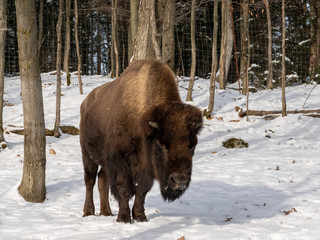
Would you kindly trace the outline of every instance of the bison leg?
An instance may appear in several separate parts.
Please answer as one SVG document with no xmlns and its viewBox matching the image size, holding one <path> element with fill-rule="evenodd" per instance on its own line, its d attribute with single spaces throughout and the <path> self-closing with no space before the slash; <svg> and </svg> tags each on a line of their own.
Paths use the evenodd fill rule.
<svg viewBox="0 0 320 240">
<path fill-rule="evenodd" d="M 86 197 L 84 207 L 84 218 L 85 216 L 94 215 L 95 213 L 95 209 L 93 199 L 93 189 L 95 184 L 98 167 L 91 159 L 83 154 L 84 170 L 84 177 L 86 188 Z"/>
<path fill-rule="evenodd" d="M 145 213 L 144 205 L 146 194 L 147 193 L 136 193 L 135 198 L 135 199 L 132 211 L 133 219 L 137 221 L 138 222 L 146 222 L 147 220 Z"/>
<path fill-rule="evenodd" d="M 117 185 L 118 199 L 119 207 L 119 211 L 118 215 L 117 222 L 131 223 L 130 209 L 129 207 L 130 191 L 128 187 L 125 187 Z"/>
<path fill-rule="evenodd" d="M 110 208 L 109 201 L 109 183 L 106 172 L 106 171 L 102 169 L 99 171 L 98 178 L 98 186 L 100 197 L 100 215 L 109 216 L 113 216 L 112 212 Z"/>
</svg>

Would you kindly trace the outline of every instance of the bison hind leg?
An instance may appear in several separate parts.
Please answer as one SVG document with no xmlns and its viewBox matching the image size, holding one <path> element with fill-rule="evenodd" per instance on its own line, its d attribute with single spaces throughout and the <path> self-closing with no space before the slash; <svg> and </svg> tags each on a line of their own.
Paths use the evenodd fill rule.
<svg viewBox="0 0 320 240">
<path fill-rule="evenodd" d="M 113 216 L 109 203 L 109 182 L 108 178 L 107 173 L 102 167 L 98 175 L 98 186 L 100 197 L 100 215 L 107 216 Z"/>
<path fill-rule="evenodd" d="M 146 193 L 141 193 L 137 192 L 135 196 L 135 199 L 132 211 L 133 219 L 138 222 L 146 222 L 147 220 L 147 218 L 145 214 L 144 204 L 146 195 Z"/>
<path fill-rule="evenodd" d="M 84 172 L 84 177 L 86 188 L 86 197 L 84 207 L 84 218 L 85 216 L 94 215 L 95 213 L 95 209 L 93 199 L 93 189 L 95 184 L 98 167 L 98 166 L 90 157 L 85 154 L 83 154 Z"/>
</svg>

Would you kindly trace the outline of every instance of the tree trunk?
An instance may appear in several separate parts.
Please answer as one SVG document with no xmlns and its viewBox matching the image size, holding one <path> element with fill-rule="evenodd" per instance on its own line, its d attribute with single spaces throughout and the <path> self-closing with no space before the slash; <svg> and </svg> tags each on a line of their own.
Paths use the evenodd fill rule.
<svg viewBox="0 0 320 240">
<path fill-rule="evenodd" d="M 82 82 L 81 77 L 81 61 L 80 48 L 79 44 L 78 29 L 78 20 L 79 22 L 78 15 L 78 5 L 77 0 L 74 0 L 75 10 L 75 35 L 76 47 L 78 62 L 78 76 L 79 90 L 80 94 L 83 94 Z"/>
<path fill-rule="evenodd" d="M 272 89 L 273 87 L 273 76 L 272 57 L 272 28 L 271 15 L 270 11 L 269 0 L 263 0 L 264 4 L 265 4 L 267 17 L 268 35 L 268 68 L 267 85 L 267 89 Z"/>
<path fill-rule="evenodd" d="M 196 69 L 196 47 L 195 30 L 196 18 L 195 16 L 196 0 L 192 0 L 191 19 L 191 24 L 190 22 L 191 28 L 191 43 L 192 59 L 189 84 L 187 96 L 186 101 L 192 101 L 192 92 L 194 84 Z"/>
<path fill-rule="evenodd" d="M 131 41 L 131 48 L 129 48 L 129 61 L 130 63 L 133 57 L 133 51 L 134 53 L 133 47 L 135 46 L 136 36 L 137 38 L 138 24 L 138 16 L 139 4 L 139 0 L 130 0 L 130 17 Z"/>
<path fill-rule="evenodd" d="M 286 112 L 286 104 L 285 89 L 286 83 L 285 85 L 286 76 L 285 57 L 285 39 L 286 35 L 285 18 L 285 0 L 282 0 L 282 70 L 281 78 L 282 84 L 282 115 L 283 117 L 287 115 Z"/>
<path fill-rule="evenodd" d="M 311 45 L 310 49 L 309 66 L 309 73 L 311 80 L 313 80 L 316 74 L 317 70 L 319 71 L 320 70 L 318 65 L 320 64 L 319 60 L 320 56 L 320 39 L 318 39 L 320 36 L 320 16 L 319 18 L 320 12 L 320 3 L 316 0 L 311 0 L 310 3 L 310 29 Z M 316 15 L 319 14 L 318 16 Z"/>
<path fill-rule="evenodd" d="M 71 83 L 70 75 L 69 70 L 69 63 L 70 45 L 70 16 L 71 0 L 66 0 L 65 13 L 65 35 L 65 42 L 64 57 L 63 68 L 66 73 L 67 82 L 67 86 L 69 86 Z"/>
<path fill-rule="evenodd" d="M 212 56 L 212 63 L 210 80 L 209 97 L 209 101 L 208 110 L 206 113 L 206 117 L 209 118 L 211 117 L 214 107 L 215 88 L 216 76 L 217 67 L 218 63 L 217 54 L 217 49 L 218 29 L 218 1 L 214 1 L 214 10 L 213 21 L 214 25 L 213 30 L 213 37 Z"/>
<path fill-rule="evenodd" d="M 138 18 L 138 27 L 137 36 L 135 39 L 133 50 L 134 50 L 134 56 L 133 61 L 143 59 L 152 58 L 151 59 L 155 57 L 155 42 L 151 40 L 153 39 L 154 40 L 152 36 L 152 25 L 151 27 L 152 10 L 155 3 L 155 1 L 153 0 L 141 0 L 140 3 L 139 13 Z"/>
<path fill-rule="evenodd" d="M 120 77 L 119 76 L 120 71 L 119 64 L 119 55 L 118 51 L 117 34 L 117 16 L 116 12 L 117 4 L 117 0 L 113 0 L 112 3 L 112 13 L 113 17 L 112 32 L 113 39 L 114 45 L 113 43 L 114 48 L 115 58 L 115 65 L 116 69 L 115 74 L 116 72 L 116 78 Z"/>
<path fill-rule="evenodd" d="M 5 44 L 6 36 L 7 20 L 7 0 L 0 0 L 0 30 L 1 28 L 0 32 L 0 143 L 4 141 L 3 128 L 3 106 L 4 86 L 4 78 L 5 58 Z M 0 147 L 1 149 L 1 144 Z"/>
<path fill-rule="evenodd" d="M 101 17 L 98 9 L 97 14 L 97 74 L 100 75 L 101 75 L 101 32 L 100 27 L 101 29 L 100 19 Z"/>
<path fill-rule="evenodd" d="M 19 60 L 22 96 L 25 134 L 24 137 L 24 161 L 22 181 L 19 187 L 19 193 L 23 196 L 26 201 L 35 202 L 44 202 L 46 195 L 45 179 L 46 157 L 45 148 L 46 142 L 42 90 L 39 64 L 38 45 L 36 14 L 35 0 L 15 0 L 16 8 L 17 25 L 19 54 Z"/>
<path fill-rule="evenodd" d="M 160 61 L 161 59 L 161 53 L 159 45 L 157 38 L 157 29 L 156 25 L 155 8 L 155 3 L 153 0 L 153 4 L 151 6 L 150 17 L 151 35 L 153 46 L 155 54 L 156 59 Z"/>
<path fill-rule="evenodd" d="M 220 85 L 220 89 L 225 89 L 226 87 L 227 82 L 228 74 L 230 67 L 232 57 L 233 45 L 233 36 L 232 23 L 231 8 L 231 4 L 232 4 L 230 0 L 224 0 L 226 1 L 222 1 L 221 13 L 222 17 L 221 24 L 221 43 L 220 64 L 220 68 L 218 72 L 218 76 Z"/>
<path fill-rule="evenodd" d="M 176 0 L 167 0 L 166 3 L 163 22 L 162 27 L 162 62 L 166 63 L 173 70 L 174 70 L 175 58 L 175 47 L 174 30 L 175 12 L 176 4 Z"/>
<path fill-rule="evenodd" d="M 60 119 L 61 99 L 61 63 L 62 43 L 62 34 L 61 30 L 62 30 L 63 10 L 63 0 L 59 0 L 59 12 L 58 19 L 56 27 L 57 37 L 57 56 L 56 67 L 57 75 L 56 73 L 57 78 L 56 89 L 56 116 L 54 128 L 53 132 L 55 137 L 60 137 L 60 129 L 59 131 L 60 123 Z"/>
<path fill-rule="evenodd" d="M 39 56 L 41 51 L 40 51 L 43 39 L 43 12 L 44 4 L 43 0 L 39 0 L 39 28 L 38 38 L 38 42 Z"/>
<path fill-rule="evenodd" d="M 241 30 L 241 50 L 240 71 L 240 77 L 242 81 L 243 86 L 242 87 L 242 94 L 246 95 L 247 93 L 248 84 L 247 77 L 247 66 L 249 66 L 249 15 L 249 11 L 248 0 L 242 0 L 241 5 L 242 19 L 243 21 L 240 26 Z"/>
</svg>

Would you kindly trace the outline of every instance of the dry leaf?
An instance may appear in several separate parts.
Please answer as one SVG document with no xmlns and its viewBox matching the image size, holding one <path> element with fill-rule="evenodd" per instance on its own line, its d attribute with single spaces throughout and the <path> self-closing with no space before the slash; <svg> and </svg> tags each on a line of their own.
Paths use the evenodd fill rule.
<svg viewBox="0 0 320 240">
<path fill-rule="evenodd" d="M 49 149 L 49 154 L 51 154 L 55 155 L 56 153 L 53 149 Z"/>
<path fill-rule="evenodd" d="M 178 240 L 185 240 L 185 237 L 183 236 L 177 239 Z"/>
</svg>

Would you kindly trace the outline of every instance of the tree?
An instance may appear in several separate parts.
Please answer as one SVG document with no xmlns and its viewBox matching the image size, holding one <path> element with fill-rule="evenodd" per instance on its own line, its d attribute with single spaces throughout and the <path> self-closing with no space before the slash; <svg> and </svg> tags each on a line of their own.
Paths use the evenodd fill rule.
<svg viewBox="0 0 320 240">
<path fill-rule="evenodd" d="M 40 51 L 43 39 L 43 14 L 44 4 L 43 0 L 39 0 L 39 25 L 38 42 L 38 47 L 39 51 Z M 40 52 L 39 53 L 40 55 Z"/>
<path fill-rule="evenodd" d="M 59 137 L 60 135 L 60 129 L 59 131 L 60 125 L 60 118 L 61 98 L 61 63 L 62 43 L 62 36 L 61 29 L 62 31 L 63 5 L 63 0 L 59 0 L 59 14 L 57 23 L 56 27 L 57 35 L 57 52 L 56 69 L 57 73 L 56 96 L 56 116 L 54 128 L 53 133 L 55 137 Z"/>
<path fill-rule="evenodd" d="M 285 55 L 285 51 L 286 43 L 285 45 L 286 38 L 285 15 L 285 0 L 282 0 L 282 8 L 281 6 L 282 12 L 282 65 L 281 72 L 282 92 L 282 115 L 283 117 L 287 115 L 286 112 L 286 104 L 285 89 L 286 71 L 285 60 L 286 62 Z"/>
<path fill-rule="evenodd" d="M 196 0 L 192 0 L 191 19 L 191 24 L 190 22 L 191 28 L 191 45 L 192 59 L 190 75 L 190 78 L 188 87 L 188 91 L 186 101 L 192 101 L 192 93 L 194 84 L 196 68 L 196 47 L 195 30 L 196 18 L 195 16 Z"/>
<path fill-rule="evenodd" d="M 217 55 L 217 49 L 218 29 L 218 1 L 215 1 L 214 6 L 213 22 L 214 24 L 213 29 L 212 58 L 212 62 L 210 79 L 209 96 L 209 102 L 208 109 L 206 113 L 206 117 L 209 118 L 211 117 L 213 111 L 214 105 L 215 90 L 216 74 L 218 62 Z"/>
<path fill-rule="evenodd" d="M 267 89 L 272 89 L 273 87 L 273 76 L 272 57 L 272 30 L 271 15 L 270 11 L 269 0 L 263 0 L 264 4 L 265 4 L 267 17 L 268 36 L 268 68 L 267 85 Z"/>
<path fill-rule="evenodd" d="M 154 40 L 155 38 L 151 35 L 155 33 L 154 28 L 152 29 L 151 23 L 152 19 L 152 15 L 154 10 L 155 1 L 153 0 L 141 0 L 140 3 L 139 13 L 138 18 L 138 28 L 136 37 L 133 44 L 133 61 L 135 61 L 141 59 L 152 58 L 150 59 L 155 58 L 155 44 Z"/>
<path fill-rule="evenodd" d="M 6 37 L 7 19 L 7 15 L 6 11 L 7 7 L 7 0 L 0 0 L 0 143 L 4 141 L 3 128 L 3 106 L 4 86 L 4 79 L 5 59 L 5 43 Z"/>
<path fill-rule="evenodd" d="M 78 14 L 78 5 L 77 0 L 74 0 L 75 10 L 75 35 L 76 47 L 78 62 L 78 78 L 79 88 L 80 94 L 83 94 L 82 82 L 81 77 L 81 60 L 80 49 L 78 33 L 78 21 L 79 23 Z"/>
<path fill-rule="evenodd" d="M 43 202 L 46 196 L 45 179 L 46 160 L 45 147 L 46 142 L 45 133 L 45 127 L 44 116 L 41 81 L 39 63 L 39 59 L 36 12 L 35 0 L 15 0 L 16 7 L 17 29 L 18 35 L 19 57 L 19 61 L 21 84 L 24 122 L 24 160 L 22 181 L 19 187 L 19 193 L 23 196 L 26 201 L 35 202 Z"/>
<path fill-rule="evenodd" d="M 221 12 L 222 17 L 221 22 L 221 41 L 220 52 L 221 50 L 220 57 L 220 67 L 218 72 L 218 76 L 220 85 L 220 89 L 225 89 L 226 87 L 227 80 L 231 62 L 232 57 L 233 45 L 233 38 L 232 21 L 231 10 L 230 12 L 231 6 L 231 1 L 229 0 L 224 0 L 226 1 L 222 1 Z"/>
<path fill-rule="evenodd" d="M 133 57 L 133 46 L 135 46 L 135 41 L 137 36 L 138 24 L 138 16 L 139 4 L 139 0 L 130 0 L 130 24 L 131 42 L 131 48 L 129 52 L 129 60 L 130 62 Z"/>
<path fill-rule="evenodd" d="M 249 38 L 250 40 L 249 33 L 249 7 L 248 0 L 241 0 L 241 17 L 242 21 L 240 26 L 241 38 L 241 50 L 240 71 L 240 77 L 242 81 L 243 84 L 242 89 L 242 94 L 247 94 L 248 85 L 247 70 L 247 69 L 249 65 Z"/>
<path fill-rule="evenodd" d="M 112 0 L 112 14 L 113 18 L 112 25 L 112 30 L 113 44 L 115 56 L 116 75 L 116 78 L 119 77 L 120 70 L 119 63 L 118 42 L 117 44 L 117 16 L 116 12 L 118 1 L 116 0 Z"/>
<path fill-rule="evenodd" d="M 319 73 L 320 71 L 320 22 L 320 2 L 317 0 L 310 0 L 310 26 L 311 44 L 309 62 L 309 74 L 312 80 L 315 76 L 318 70 Z"/>
<path fill-rule="evenodd" d="M 167 0 L 166 2 L 163 21 L 162 28 L 162 61 L 167 64 L 172 68 L 170 69 L 174 69 L 175 59 L 175 47 L 174 30 L 175 12 L 176 4 L 176 0 Z"/>
<path fill-rule="evenodd" d="M 69 70 L 69 64 L 70 46 L 70 14 L 71 4 L 71 0 L 66 0 L 65 13 L 65 44 L 64 57 L 63 68 L 66 73 L 67 83 L 68 87 L 71 83 L 71 82 Z"/>
</svg>

